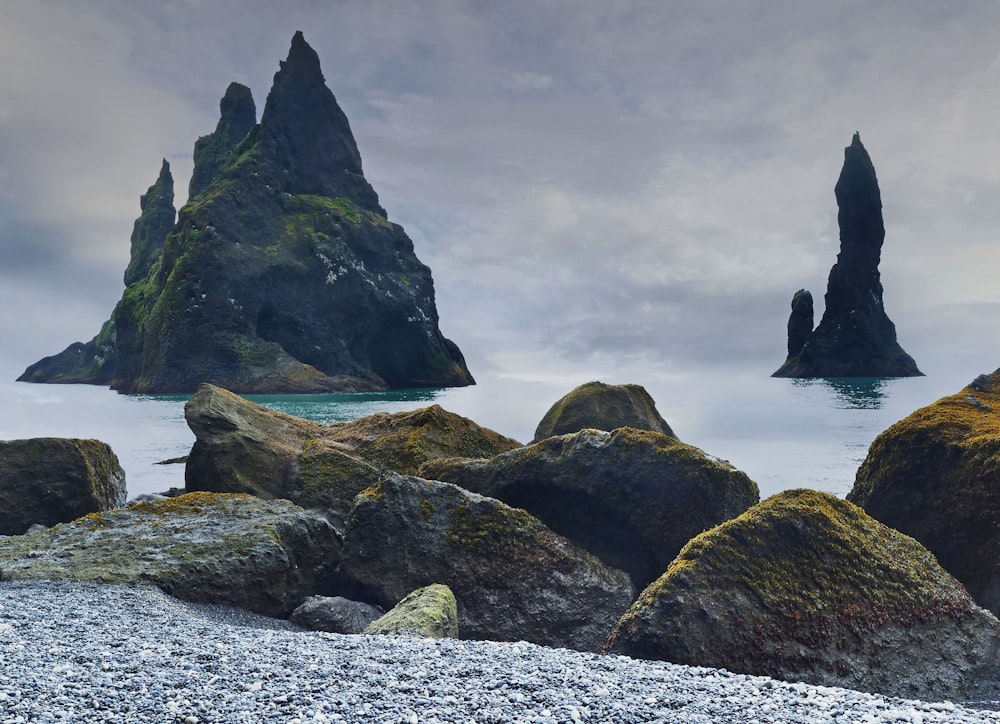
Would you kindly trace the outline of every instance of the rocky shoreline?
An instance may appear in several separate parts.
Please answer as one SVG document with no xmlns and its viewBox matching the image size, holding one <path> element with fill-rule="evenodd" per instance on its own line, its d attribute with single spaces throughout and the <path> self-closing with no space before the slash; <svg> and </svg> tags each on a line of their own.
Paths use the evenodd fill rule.
<svg viewBox="0 0 1000 724">
<path fill-rule="evenodd" d="M 522 642 L 503 643 L 379 636 L 351 636 L 277 628 L 268 620 L 245 614 L 220 616 L 217 610 L 182 603 L 153 588 L 39 581 L 0 583 L 0 724 L 53 721 L 226 723 L 387 722 L 534 722 L 541 724 L 584 722 L 709 722 L 798 724 L 831 722 L 1000 722 L 1000 713 L 945 702 L 929 703 L 730 673 L 726 671 L 547 648 Z"/>
<path fill-rule="evenodd" d="M 210 604 L 269 616 L 268 630 L 292 632 L 289 620 L 336 635 L 337 646 L 368 651 L 373 634 L 392 632 L 404 639 L 385 645 L 410 651 L 416 637 L 449 637 L 461 643 L 434 644 L 462 659 L 499 657 L 514 672 L 538 656 L 559 658 L 559 668 L 640 665 L 640 673 L 619 672 L 627 681 L 660 661 L 712 671 L 712 686 L 729 671 L 797 683 L 746 690 L 724 702 L 741 722 L 740 697 L 759 701 L 748 721 L 760 721 L 772 696 L 807 690 L 811 717 L 785 712 L 774 721 L 814 721 L 831 706 L 831 720 L 859 721 L 851 704 L 821 703 L 825 686 L 917 701 L 989 701 L 1000 700 L 1000 622 L 926 547 L 849 502 L 815 490 L 787 490 L 760 502 L 757 484 L 733 466 L 675 438 L 642 388 L 588 385 L 576 389 L 553 406 L 558 425 L 584 426 L 523 445 L 436 406 L 326 426 L 266 409 L 221 388 L 205 385 L 186 404 L 186 418 L 197 439 L 186 463 L 186 492 L 122 506 L 125 481 L 110 449 L 68 441 L 62 447 L 91 454 L 66 456 L 62 488 L 16 476 L 25 504 L 7 499 L 11 511 L 44 509 L 47 497 L 76 497 L 62 521 L 47 527 L 9 516 L 0 543 L 0 589 L 30 599 L 7 607 L 2 615 L 17 620 L 19 606 L 33 610 L 35 592 L 70 591 L 67 606 L 81 608 L 90 627 L 113 613 L 84 600 L 106 588 L 63 588 L 45 581 L 119 585 L 114 615 L 135 616 L 125 603 L 152 585 L 190 606 Z M 964 465 L 978 470 L 992 415 L 995 372 L 942 405 L 949 423 L 942 428 L 952 442 L 968 426 L 956 409 L 974 415 L 975 454 Z M 694 711 L 670 699 L 678 718 L 624 714 L 634 709 L 600 710 L 599 721 L 698 721 Z M 909 454 L 895 428 L 885 432 L 862 471 L 877 468 L 878 455 L 905 460 Z M 911 721 L 953 710 L 911 704 Z M 60 673 L 70 671 L 38 650 L 23 653 Z M 23 473 L 32 441 L 21 441 L 14 471 Z M 668 685 L 686 693 L 692 684 L 686 675 Z M 139 646 L 128 633 L 112 649 Z M 294 677 L 296 667 L 285 667 L 270 677 Z M 933 418 L 935 406 L 913 413 L 919 419 Z M 446 707 L 435 699 L 431 711 L 445 718 Z M 884 708 L 865 698 L 867 716 Z M 189 637 L 190 621 L 171 636 Z M 581 698 L 579 717 L 592 711 Z"/>
</svg>

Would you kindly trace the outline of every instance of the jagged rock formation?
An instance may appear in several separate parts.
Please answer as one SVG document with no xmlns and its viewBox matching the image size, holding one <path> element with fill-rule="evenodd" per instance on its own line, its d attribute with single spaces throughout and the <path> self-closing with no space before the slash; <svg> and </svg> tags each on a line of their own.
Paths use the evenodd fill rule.
<svg viewBox="0 0 1000 724">
<path fill-rule="evenodd" d="M 856 132 L 850 146 L 845 149 L 845 161 L 835 188 L 841 244 L 837 261 L 830 272 L 825 300 L 826 307 L 819 325 L 812 331 L 811 295 L 806 306 L 805 290 L 800 290 L 794 297 L 788 327 L 788 358 L 772 377 L 904 377 L 921 375 L 914 361 L 898 344 L 894 325 L 885 313 L 878 265 L 885 234 L 880 193 L 874 167 Z M 808 310 L 809 330 L 805 329 Z"/>
<path fill-rule="evenodd" d="M 700 535 L 686 545 L 663 576 L 648 587 L 620 620 L 606 647 L 613 653 L 690 665 L 725 668 L 731 671 L 933 701 L 949 698 L 994 698 L 1000 623 L 991 613 L 976 606 L 964 587 L 941 567 L 933 555 L 914 540 L 867 516 L 861 509 L 830 494 L 807 490 L 790 490 L 771 497 L 737 518 Z"/>
<path fill-rule="evenodd" d="M 610 385 L 594 380 L 579 386 L 556 402 L 545 414 L 536 429 L 533 443 L 549 437 L 577 432 L 584 429 L 595 429 L 607 431 L 625 427 L 655 431 L 676 438 L 669 425 L 660 415 L 651 396 L 642 386 L 634 384 Z"/>
<path fill-rule="evenodd" d="M 376 194 L 363 176 L 360 155 L 345 115 L 324 82 L 318 57 L 299 32 L 295 34 L 288 57 L 277 72 L 259 124 L 254 123 L 255 108 L 248 89 L 233 83 L 220 103 L 221 117 L 215 132 L 197 142 L 190 200 L 179 212 L 177 223 L 164 235 L 165 219 L 172 206 L 172 185 L 167 168 L 143 199 L 143 216 L 137 221 L 124 295 L 100 333 L 89 344 L 78 343 L 29 367 L 19 379 L 34 382 L 78 382 L 104 384 L 125 392 L 189 392 L 205 381 L 240 392 L 295 392 L 473 385 L 460 350 L 440 333 L 430 270 L 416 258 L 412 243 L 401 227 L 389 222 Z"/>
<path fill-rule="evenodd" d="M 58 438 L 34 438 L 0 442 L 0 535 L 20 535 L 36 524 L 50 526 L 71 521 L 81 516 L 122 506 L 126 501 L 125 473 L 111 447 L 102 441 Z"/>
<path fill-rule="evenodd" d="M 989 375 L 981 375 L 964 389 L 917 410 L 880 434 L 871 445 L 867 456 L 858 470 L 855 483 L 847 499 L 863 507 L 869 515 L 921 542 L 935 555 L 942 566 L 963 583 L 978 604 L 1000 616 L 1000 487 L 996 484 L 1000 474 L 1000 369 Z"/>
</svg>

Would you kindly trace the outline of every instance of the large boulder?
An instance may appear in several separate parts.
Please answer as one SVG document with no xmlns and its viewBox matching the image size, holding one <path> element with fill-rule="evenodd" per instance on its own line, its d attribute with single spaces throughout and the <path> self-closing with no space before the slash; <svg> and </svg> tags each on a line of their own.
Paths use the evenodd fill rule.
<svg viewBox="0 0 1000 724">
<path fill-rule="evenodd" d="M 457 620 L 457 604 L 454 594 L 446 585 L 434 584 L 416 590 L 405 597 L 391 610 L 369 625 L 363 632 L 368 635 L 390 635 L 429 638 L 460 638 Z"/>
<path fill-rule="evenodd" d="M 153 583 L 177 598 L 193 602 L 227 604 L 266 615 L 286 617 L 302 599 L 326 588 L 339 559 L 340 539 L 325 517 L 304 510 L 284 500 L 266 501 L 247 495 L 194 493 L 91 515 L 30 535 L 0 539 L 0 580 L 33 579 L 62 579 L 106 583 Z"/>
<path fill-rule="evenodd" d="M 440 332 L 431 270 L 417 258 L 413 243 L 401 227 L 389 221 L 374 189 L 364 177 L 361 158 L 348 120 L 325 81 L 318 56 L 298 31 L 274 79 L 259 124 L 248 88 L 230 85 L 220 106 L 222 116 L 215 132 L 198 140 L 190 196 L 174 223 L 166 192 L 143 199 L 143 225 L 151 233 L 133 244 L 125 292 L 99 334 L 89 344 L 78 343 L 27 368 L 20 379 L 35 382 L 73 381 L 106 384 L 126 392 L 191 392 L 204 381 L 246 393 L 351 391 L 396 388 L 461 386 L 475 384 L 458 347 Z"/>
<path fill-rule="evenodd" d="M 612 385 L 594 381 L 579 386 L 559 400 L 546 412 L 535 431 L 534 442 L 553 436 L 577 432 L 584 429 L 613 430 L 620 427 L 630 427 L 655 431 L 672 437 L 676 437 L 669 425 L 660 415 L 651 396 L 642 386 L 633 384 Z"/>
<path fill-rule="evenodd" d="M 868 517 L 860 508 L 826 493 L 796 489 L 773 496 L 737 518 L 691 540 L 664 575 L 646 589 L 614 629 L 606 649 L 633 657 L 728 669 L 732 671 L 928 700 L 978 697 L 995 682 L 1000 623 L 992 614 L 978 607 L 959 582 L 949 575 L 920 543 Z"/>
<path fill-rule="evenodd" d="M 889 428 L 876 438 L 856 475 L 855 485 L 847 497 L 876 519 L 917 539 L 935 555 L 943 567 L 961 581 L 979 604 L 1000 616 L 1000 485 L 1000 370 L 980 377 L 959 392 L 920 409 Z"/>
<path fill-rule="evenodd" d="M 484 460 L 431 460 L 421 468 L 420 476 L 446 481 L 528 511 L 547 526 L 600 558 L 606 563 L 629 573 L 638 590 L 662 574 L 684 544 L 700 532 L 739 515 L 759 501 L 758 487 L 751 479 L 728 463 L 709 456 L 697 448 L 660 433 L 622 427 L 612 432 L 589 430 L 552 438 Z"/>
<path fill-rule="evenodd" d="M 316 596 L 309 597 L 294 609 L 289 620 L 299 626 L 307 629 L 344 634 L 360 634 L 373 622 L 386 613 L 379 607 L 338 596 Z"/>
<path fill-rule="evenodd" d="M 397 414 L 380 413 L 348 423 L 325 425 L 268 409 L 246 400 L 226 390 L 203 384 L 185 405 L 185 417 L 196 438 L 184 471 L 187 491 L 239 492 L 266 498 L 286 498 L 304 507 L 329 509 L 345 515 L 359 492 L 375 484 L 386 471 L 412 473 L 425 461 L 434 457 L 494 455 L 521 444 L 436 406 Z"/>
<path fill-rule="evenodd" d="M 104 511 L 124 505 L 126 501 L 125 475 L 114 452 L 107 444 L 96 440 L 53 438 L 0 441 L 0 535 L 20 535 L 36 524 L 48 526 L 69 521 L 92 512 Z"/>
<path fill-rule="evenodd" d="M 895 327 L 885 311 L 878 267 L 885 235 L 880 190 L 872 161 L 856 132 L 850 145 L 845 149 L 843 166 L 834 190 L 838 206 L 838 221 L 840 232 L 840 251 L 829 275 L 823 316 L 818 326 L 812 330 L 812 299 L 801 289 L 793 296 L 791 313 L 788 323 L 788 355 L 785 362 L 772 376 L 798 378 L 821 377 L 904 377 L 922 375 L 914 361 L 897 342 Z"/>
<path fill-rule="evenodd" d="M 524 511 L 450 484 L 392 475 L 359 496 L 347 522 L 342 556 L 344 577 L 356 595 L 389 609 L 414 589 L 434 583 L 447 584 L 459 601 L 458 624 L 464 638 L 514 641 L 519 640 L 583 650 L 598 650 L 610 629 L 632 601 L 633 589 L 626 574 L 611 568 L 555 533 Z"/>
</svg>

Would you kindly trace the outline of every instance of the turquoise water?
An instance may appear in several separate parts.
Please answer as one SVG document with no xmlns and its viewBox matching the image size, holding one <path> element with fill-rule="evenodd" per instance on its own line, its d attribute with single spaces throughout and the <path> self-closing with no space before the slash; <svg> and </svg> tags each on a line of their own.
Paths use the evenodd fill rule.
<svg viewBox="0 0 1000 724">
<path fill-rule="evenodd" d="M 975 376 L 898 379 L 781 380 L 750 372 L 737 374 L 693 374 L 603 380 L 612 383 L 634 382 L 645 386 L 679 438 L 735 465 L 757 481 L 763 497 L 787 488 L 808 487 L 844 495 L 850 490 L 857 469 L 876 435 L 915 409 L 960 389 Z M 130 496 L 183 485 L 183 465 L 161 465 L 157 462 L 187 454 L 194 439 L 184 420 L 185 396 L 125 396 L 94 386 L 0 383 L 4 404 L 0 419 L 0 439 L 53 436 L 96 438 L 111 444 L 124 467 Z M 530 442 L 538 421 L 553 402 L 585 379 L 527 381 L 496 376 L 470 388 L 355 394 L 255 396 L 250 399 L 272 408 L 325 423 L 345 421 L 376 412 L 399 412 L 437 404 L 523 442 Z"/>
</svg>

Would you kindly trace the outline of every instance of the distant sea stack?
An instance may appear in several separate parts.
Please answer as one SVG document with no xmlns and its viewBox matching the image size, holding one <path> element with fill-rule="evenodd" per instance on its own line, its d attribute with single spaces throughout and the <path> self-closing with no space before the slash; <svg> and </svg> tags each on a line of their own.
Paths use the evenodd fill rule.
<svg viewBox="0 0 1000 724">
<path fill-rule="evenodd" d="M 825 310 L 819 325 L 814 330 L 812 295 L 804 289 L 794 293 L 788 326 L 788 356 L 785 363 L 771 376 L 797 378 L 832 377 L 897 377 L 922 376 L 915 362 L 898 344 L 894 325 L 885 313 L 878 265 L 885 235 L 880 192 L 873 163 L 856 132 L 850 146 L 845 149 L 845 161 L 835 188 L 841 244 L 837 260 L 830 272 L 825 300 Z"/>
<path fill-rule="evenodd" d="M 143 195 L 133 237 L 124 293 L 110 319 L 90 343 L 78 343 L 27 368 L 20 381 L 103 384 L 124 392 L 164 393 L 192 391 L 205 381 L 242 393 L 357 391 L 396 388 L 474 385 L 459 348 L 439 332 L 431 270 L 417 259 L 412 243 L 401 227 L 389 221 L 376 193 L 362 174 L 361 158 L 347 119 L 325 82 L 317 55 L 298 31 L 276 75 L 259 124 L 250 90 L 234 82 L 221 100 L 221 117 L 215 132 L 197 140 L 189 199 L 174 221 L 173 180 L 165 161 L 155 184 Z"/>
</svg>

